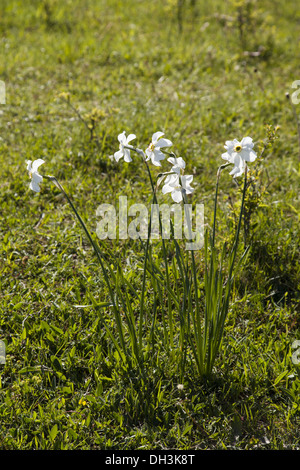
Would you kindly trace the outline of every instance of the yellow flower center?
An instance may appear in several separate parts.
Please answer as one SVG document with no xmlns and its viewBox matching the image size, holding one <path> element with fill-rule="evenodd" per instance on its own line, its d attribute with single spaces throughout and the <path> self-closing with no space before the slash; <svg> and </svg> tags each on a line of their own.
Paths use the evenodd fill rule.
<svg viewBox="0 0 300 470">
<path fill-rule="evenodd" d="M 238 144 L 234 147 L 234 151 L 239 153 L 242 149 L 242 146 L 239 144 Z"/>
<path fill-rule="evenodd" d="M 29 174 L 29 178 L 32 178 L 32 172 L 30 170 Z"/>
<path fill-rule="evenodd" d="M 149 145 L 149 149 L 150 151 L 154 151 L 155 147 L 155 145 L 151 142 Z"/>
</svg>

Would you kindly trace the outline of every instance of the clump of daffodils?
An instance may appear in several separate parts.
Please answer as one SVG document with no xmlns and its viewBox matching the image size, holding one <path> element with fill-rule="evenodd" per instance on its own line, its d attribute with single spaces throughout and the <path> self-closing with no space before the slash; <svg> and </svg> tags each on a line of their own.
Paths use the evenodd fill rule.
<svg viewBox="0 0 300 470">
<path fill-rule="evenodd" d="M 136 138 L 136 134 L 129 134 L 127 138 L 125 131 L 118 135 L 119 145 L 119 149 L 112 157 L 118 162 L 122 156 L 127 163 L 132 161 L 130 151 L 133 150 L 140 154 L 146 162 L 151 161 L 154 166 L 161 167 L 161 163 L 165 158 L 167 152 L 165 149 L 171 147 L 173 143 L 164 137 L 164 133 L 160 131 L 154 133 L 150 143 L 145 151 L 132 146 L 130 142 Z M 177 157 L 173 154 L 167 154 L 171 156 L 167 160 L 172 166 L 169 172 L 162 173 L 164 184 L 162 188 L 162 194 L 170 193 L 172 198 L 175 202 L 180 203 L 186 195 L 192 194 L 194 190 L 191 185 L 193 180 L 193 175 L 185 175 L 185 162 L 181 157 Z M 253 148 L 254 146 L 253 139 L 249 137 L 244 137 L 240 142 L 236 139 L 230 141 L 226 141 L 225 146 L 226 152 L 221 155 L 222 159 L 226 160 L 234 165 L 230 173 L 235 178 L 240 176 L 244 173 L 247 162 L 252 162 L 258 157 Z"/>
<path fill-rule="evenodd" d="M 128 162 L 132 162 L 130 151 L 134 150 L 144 158 L 145 162 L 151 161 L 154 166 L 161 167 L 161 163 L 166 157 L 166 150 L 174 144 L 170 140 L 165 138 L 163 132 L 158 131 L 153 134 L 151 141 L 145 151 L 134 147 L 129 143 L 136 138 L 136 134 L 129 134 L 127 138 L 124 130 L 122 133 L 118 135 L 119 146 L 119 150 L 113 154 L 113 158 L 119 163 L 120 158 L 124 157 L 124 161 Z M 186 167 L 185 161 L 180 157 L 177 158 L 173 153 L 172 156 L 167 159 L 172 166 L 170 171 L 162 174 L 165 180 L 162 192 L 164 194 L 170 193 L 173 200 L 178 203 L 183 200 L 184 194 L 188 195 L 192 193 L 194 190 L 191 186 L 193 175 L 184 175 L 185 165 Z"/>
<path fill-rule="evenodd" d="M 162 193 L 166 194 L 170 193 L 173 200 L 178 203 L 184 200 L 185 196 L 193 193 L 194 189 L 191 185 L 193 181 L 193 175 L 185 175 L 186 164 L 182 157 L 177 157 L 172 153 L 167 153 L 165 149 L 171 147 L 173 143 L 164 137 L 164 133 L 159 131 L 154 133 L 150 143 L 145 151 L 131 145 L 131 141 L 137 138 L 135 134 L 129 134 L 127 137 L 125 131 L 118 135 L 119 146 L 119 150 L 114 153 L 112 157 L 117 163 L 122 157 L 126 163 L 132 162 L 131 151 L 135 151 L 143 158 L 145 162 L 151 161 L 154 166 L 161 167 L 161 163 L 168 154 L 167 160 L 171 165 L 170 171 L 161 174 L 161 180 L 165 180 L 162 189 Z M 233 168 L 230 173 L 234 178 L 241 176 L 245 171 L 246 164 L 249 162 L 254 162 L 257 157 L 256 153 L 253 149 L 254 146 L 253 139 L 249 137 L 244 137 L 240 142 L 236 139 L 230 141 L 226 141 L 224 147 L 227 151 L 220 156 L 229 163 L 233 164 Z M 27 160 L 27 169 L 31 180 L 29 185 L 30 189 L 36 192 L 40 192 L 40 185 L 43 180 L 43 176 L 39 174 L 38 169 L 45 161 L 41 159 L 34 160 L 36 161 Z"/>
<path fill-rule="evenodd" d="M 179 336 L 194 343 L 191 349 L 196 359 L 198 371 L 205 376 L 211 373 L 220 344 L 228 311 L 233 277 L 233 271 L 237 254 L 238 242 L 243 216 L 245 197 L 247 186 L 247 163 L 255 161 L 257 156 L 253 149 L 254 145 L 252 138 L 244 137 L 241 141 L 235 140 L 225 142 L 225 152 L 220 156 L 229 163 L 219 167 L 216 187 L 213 232 L 212 237 L 206 239 L 211 245 L 211 250 L 205 250 L 205 261 L 206 265 L 204 282 L 205 290 L 205 313 L 204 326 L 200 320 L 200 310 L 198 294 L 197 268 L 192 248 L 188 248 L 192 253 L 191 257 L 192 279 L 195 295 L 195 303 L 189 301 L 191 288 L 182 290 L 184 294 L 183 305 L 188 305 L 187 314 L 187 321 L 182 323 L 183 334 Z M 186 165 L 185 160 L 166 150 L 172 147 L 173 143 L 164 137 L 164 132 L 154 132 L 150 143 L 144 151 L 130 144 L 136 138 L 135 134 L 126 135 L 125 131 L 118 135 L 119 149 L 110 157 L 118 163 L 122 157 L 129 164 L 132 160 L 132 152 L 136 153 L 144 161 L 156 201 L 156 191 L 162 183 L 162 194 L 169 194 L 176 203 L 187 202 L 187 196 L 193 193 L 194 189 L 191 185 L 193 181 L 193 175 L 185 175 Z M 222 282 L 224 265 L 222 264 L 223 254 L 220 267 L 218 261 L 218 254 L 214 244 L 217 201 L 218 178 L 221 170 L 229 164 L 234 165 L 229 174 L 236 178 L 245 174 L 240 212 L 234 241 L 229 258 L 228 278 L 224 291 Z M 101 267 L 104 279 L 110 294 L 112 305 L 121 342 L 119 346 L 124 347 L 124 358 L 128 356 L 124 336 L 122 323 L 124 318 L 130 318 L 128 325 L 129 336 L 139 365 L 144 353 L 139 350 L 141 344 L 144 321 L 144 311 L 145 286 L 148 251 L 148 243 L 146 247 L 142 292 L 141 299 L 141 308 L 138 327 L 139 337 L 138 342 L 135 332 L 132 336 L 133 327 L 131 315 L 123 315 L 123 308 L 119 309 L 118 303 L 114 302 L 120 291 L 114 292 L 111 282 L 106 270 L 100 247 L 95 243 L 86 226 L 68 195 L 54 176 L 41 175 L 38 168 L 45 162 L 41 158 L 34 161 L 26 161 L 30 179 L 29 187 L 32 191 L 39 192 L 43 177 L 53 182 L 66 198 L 91 244 Z M 161 167 L 165 157 L 170 166 L 168 170 L 158 174 L 156 188 L 154 184 L 148 162 L 152 163 L 155 167 Z M 181 266 L 182 258 L 179 252 L 177 259 L 182 272 L 185 277 L 184 284 L 190 286 L 190 271 Z M 194 326 L 195 336 L 189 336 L 190 324 Z M 87 405 L 85 399 L 81 398 L 79 402 L 82 407 Z M 177 389 L 183 393 L 183 384 L 178 384 Z M 167 266 L 168 261 L 163 243 L 164 257 Z M 169 292 L 171 286 L 167 277 L 166 284 Z M 191 220 L 188 221 L 188 229 L 191 234 Z M 182 342 L 179 349 L 183 351 L 185 347 Z M 169 324 L 173 329 L 173 322 L 172 317 Z M 113 332 L 108 332 L 113 338 Z M 188 210 L 185 217 L 188 219 Z M 190 260 L 187 255 L 186 261 Z M 109 329 L 108 323 L 105 327 Z"/>
</svg>

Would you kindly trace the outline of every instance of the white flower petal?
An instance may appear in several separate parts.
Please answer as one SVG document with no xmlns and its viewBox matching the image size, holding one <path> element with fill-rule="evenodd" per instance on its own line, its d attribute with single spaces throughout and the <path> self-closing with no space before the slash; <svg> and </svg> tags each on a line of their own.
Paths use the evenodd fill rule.
<svg viewBox="0 0 300 470">
<path fill-rule="evenodd" d="M 178 203 L 182 201 L 183 197 L 182 192 L 180 188 L 177 188 L 173 190 L 171 194 L 172 198 L 174 201 L 174 202 Z"/>
<path fill-rule="evenodd" d="M 179 176 L 178 174 L 171 174 L 169 175 L 168 175 L 165 181 L 165 184 L 172 186 L 173 188 L 180 185 Z"/>
<path fill-rule="evenodd" d="M 32 161 L 30 160 L 28 160 L 26 161 L 27 165 L 27 171 L 30 172 L 32 171 Z"/>
<path fill-rule="evenodd" d="M 180 167 L 178 166 L 173 166 L 172 169 L 172 171 L 178 174 L 179 176 L 180 174 Z"/>
<path fill-rule="evenodd" d="M 162 166 L 159 160 L 158 161 L 155 157 L 153 158 L 152 159 L 152 164 L 155 166 L 160 167 Z"/>
<path fill-rule="evenodd" d="M 182 186 L 185 190 L 187 195 L 188 194 L 191 194 L 194 190 L 195 189 L 190 186 L 191 182 L 192 184 L 193 179 L 193 175 L 183 175 L 181 178 Z"/>
<path fill-rule="evenodd" d="M 249 148 L 253 148 L 254 145 L 253 140 L 252 138 L 248 137 L 244 137 L 241 142 L 241 144 L 243 148 L 247 147 Z"/>
<path fill-rule="evenodd" d="M 164 194 L 174 191 L 174 185 L 169 183 L 165 183 L 163 187 L 162 188 L 162 193 Z"/>
<path fill-rule="evenodd" d="M 42 182 L 43 178 L 40 174 L 36 173 L 33 173 L 32 176 L 32 181 L 36 184 L 40 184 Z"/>
<path fill-rule="evenodd" d="M 43 179 L 42 176 L 37 174 L 38 173 L 34 173 L 33 172 L 32 179 L 29 186 L 31 190 L 35 191 L 36 192 L 40 192 L 40 188 L 39 184 L 41 183 Z"/>
<path fill-rule="evenodd" d="M 132 159 L 130 155 L 130 150 L 126 149 L 124 149 L 124 161 L 128 163 L 132 161 Z"/>
<path fill-rule="evenodd" d="M 151 158 L 150 156 L 152 163 L 156 166 L 161 166 L 160 161 L 164 159 L 165 157 L 165 155 L 158 149 L 153 149 L 155 150 L 151 152 Z"/>
<path fill-rule="evenodd" d="M 161 148 L 165 147 L 169 147 L 173 145 L 173 143 L 168 139 L 162 138 L 160 139 L 156 142 L 155 146 Z"/>
<path fill-rule="evenodd" d="M 185 190 L 187 195 L 192 194 L 194 192 L 194 188 L 190 187 L 187 187 L 189 188 L 185 188 L 187 189 Z"/>
<path fill-rule="evenodd" d="M 32 173 L 36 172 L 40 165 L 41 165 L 46 162 L 45 161 L 41 159 L 38 159 L 36 160 L 32 163 L 31 171 L 34 172 Z"/>
<path fill-rule="evenodd" d="M 239 142 L 237 139 L 235 139 L 231 141 L 226 141 L 224 147 L 228 152 L 232 152 L 233 151 L 235 146 L 240 143 Z"/>
<path fill-rule="evenodd" d="M 129 134 L 127 138 L 127 143 L 136 138 L 136 135 L 134 134 Z"/>
<path fill-rule="evenodd" d="M 190 184 L 193 180 L 193 175 L 184 175 L 181 177 L 182 185 L 185 186 L 190 185 Z"/>
<path fill-rule="evenodd" d="M 185 169 L 186 164 L 182 157 L 178 157 L 177 160 L 177 164 L 180 168 Z"/>
<path fill-rule="evenodd" d="M 174 171 L 178 173 L 180 173 L 180 170 L 185 168 L 185 164 L 184 160 L 180 157 L 169 157 L 168 160 L 173 166 L 172 167 L 172 171 Z"/>
<path fill-rule="evenodd" d="M 224 152 L 221 156 L 222 159 L 226 160 L 231 163 L 235 162 L 234 161 L 234 158 L 235 154 L 233 154 L 233 155 L 227 152 L 225 154 Z"/>
<path fill-rule="evenodd" d="M 114 157 L 117 162 L 124 156 L 124 154 L 123 150 L 120 150 L 114 153 Z"/>
<path fill-rule="evenodd" d="M 122 133 L 118 135 L 118 141 L 121 143 L 125 143 L 126 141 L 125 131 L 122 132 Z"/>
<path fill-rule="evenodd" d="M 155 132 L 152 136 L 152 143 L 155 145 L 160 137 L 161 137 L 165 134 L 163 132 L 157 131 L 159 132 Z"/>
<path fill-rule="evenodd" d="M 229 174 L 233 176 L 234 177 L 238 177 L 242 175 L 244 171 L 241 167 L 234 167 L 232 171 Z"/>
<path fill-rule="evenodd" d="M 165 184 L 162 188 L 162 193 L 165 194 L 166 194 L 173 191 L 174 189 L 174 187 L 167 184 Z"/>
<path fill-rule="evenodd" d="M 175 187 L 179 186 L 179 175 L 175 174 L 171 174 L 173 175 L 168 175 L 165 180 L 165 183 L 162 189 L 162 193 L 165 194 L 173 191 Z"/>
<path fill-rule="evenodd" d="M 249 162 L 251 162 L 255 161 L 256 157 L 257 159 L 257 155 L 252 149 L 249 154 Z"/>
<path fill-rule="evenodd" d="M 234 145 L 233 141 L 226 141 L 224 147 L 227 151 L 228 150 L 233 149 Z"/>
<path fill-rule="evenodd" d="M 257 157 L 256 153 L 252 150 L 250 149 L 243 149 L 240 153 L 241 158 L 245 161 L 249 162 L 253 162 L 256 158 Z"/>
<path fill-rule="evenodd" d="M 170 157 L 166 160 L 169 162 L 173 165 L 175 166 L 177 163 L 177 158 L 173 157 Z"/>
<path fill-rule="evenodd" d="M 242 158 L 241 158 L 239 153 L 233 153 L 232 155 L 233 159 L 232 164 L 233 162 L 235 166 L 240 166 L 242 161 Z"/>
<path fill-rule="evenodd" d="M 31 181 L 29 187 L 29 188 L 35 192 L 40 192 L 40 188 L 38 184 L 37 184 L 33 181 Z"/>
</svg>

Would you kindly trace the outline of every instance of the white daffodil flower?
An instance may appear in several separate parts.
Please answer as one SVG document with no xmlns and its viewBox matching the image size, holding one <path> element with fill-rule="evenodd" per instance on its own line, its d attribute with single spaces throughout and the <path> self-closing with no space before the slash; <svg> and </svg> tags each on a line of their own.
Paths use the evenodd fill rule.
<svg viewBox="0 0 300 470">
<path fill-rule="evenodd" d="M 154 133 L 152 136 L 152 140 L 145 152 L 147 156 L 147 161 L 151 159 L 152 163 L 156 166 L 161 166 L 160 160 L 164 160 L 165 156 L 161 150 L 161 148 L 168 147 L 172 146 L 173 145 L 171 141 L 161 137 L 165 134 L 164 133 L 159 131 L 159 132 Z"/>
<path fill-rule="evenodd" d="M 181 176 L 178 174 L 173 174 L 166 177 L 165 183 L 162 189 L 163 194 L 171 193 L 171 196 L 175 203 L 180 203 L 183 199 L 183 189 L 186 194 L 190 194 L 195 190 L 190 185 L 193 179 L 193 175 L 185 175 Z"/>
<path fill-rule="evenodd" d="M 122 133 L 118 135 L 119 145 L 119 151 L 118 151 L 114 153 L 114 157 L 117 162 L 121 159 L 120 158 L 124 157 L 124 161 L 128 163 L 132 161 L 130 154 L 130 150 L 125 147 L 129 147 L 134 148 L 128 143 L 132 140 L 136 138 L 136 134 L 129 134 L 127 138 L 124 131 L 122 132 Z"/>
<path fill-rule="evenodd" d="M 232 141 L 226 141 L 224 147 L 227 151 L 222 154 L 222 159 L 226 160 L 230 163 L 234 163 L 234 167 L 230 174 L 234 177 L 240 176 L 244 173 L 245 167 L 245 162 L 254 162 L 258 155 L 254 152 L 253 148 L 254 144 L 252 138 L 248 137 L 244 137 L 240 143 L 236 138 Z"/>
<path fill-rule="evenodd" d="M 29 160 L 26 161 L 27 165 L 27 171 L 29 172 L 29 176 L 31 179 L 30 186 L 29 184 L 30 189 L 31 189 L 36 192 L 40 192 L 40 186 L 39 186 L 43 179 L 43 177 L 38 173 L 38 169 L 40 165 L 41 165 L 46 162 L 42 159 L 38 159 L 34 161 L 33 162 Z"/>
<path fill-rule="evenodd" d="M 179 174 L 181 170 L 184 170 L 185 168 L 185 161 L 181 158 L 183 157 L 170 157 L 169 159 L 168 157 L 168 162 L 169 162 L 173 165 L 171 169 L 171 171 L 173 171 Z"/>
</svg>

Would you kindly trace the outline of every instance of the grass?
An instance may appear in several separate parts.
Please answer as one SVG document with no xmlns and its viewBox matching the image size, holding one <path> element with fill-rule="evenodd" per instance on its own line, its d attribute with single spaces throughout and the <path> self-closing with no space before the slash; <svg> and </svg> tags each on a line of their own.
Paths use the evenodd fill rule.
<svg viewBox="0 0 300 470">
<path fill-rule="evenodd" d="M 300 169 L 297 124 L 287 93 L 293 94 L 292 83 L 299 78 L 297 58 L 300 14 L 294 1 L 204 2 L 184 2 L 180 12 L 176 2 L 142 1 L 39 1 L 3 0 L 0 22 L 0 78 L 6 85 L 6 105 L 0 105 L 1 217 L 0 265 L 1 269 L 0 338 L 6 344 L 6 363 L 0 366 L 0 449 L 247 449 L 299 449 L 299 367 L 291 360 L 293 340 L 299 339 L 300 287 L 299 241 L 299 181 Z M 59 189 L 44 180 L 40 195 L 29 191 L 25 159 L 45 158 L 46 174 L 54 174 L 65 187 L 92 233 L 96 230 L 98 204 L 115 203 L 122 194 L 132 202 L 151 203 L 147 178 L 137 158 L 129 165 L 113 163 L 108 157 L 117 149 L 117 135 L 124 130 L 136 133 L 139 147 L 147 144 L 152 133 L 160 129 L 174 142 L 177 155 L 184 156 L 195 183 L 194 202 L 205 203 L 205 224 L 212 226 L 216 175 L 225 141 L 251 134 L 259 151 L 277 126 L 276 137 L 267 148 L 247 200 L 249 255 L 234 283 L 231 304 L 222 345 L 211 379 L 202 381 L 191 358 L 187 358 L 183 378 L 176 367 L 178 330 L 175 331 L 175 347 L 167 343 L 168 333 L 164 329 L 165 297 L 161 297 L 159 286 L 147 279 L 145 314 L 149 322 L 154 311 L 156 316 L 155 340 L 145 356 L 145 372 L 122 362 L 104 328 L 104 320 L 115 329 L 108 290 L 91 248 Z M 225 169 L 220 180 L 216 240 L 231 242 L 241 195 Z M 123 266 L 126 280 L 138 292 L 142 282 L 141 260 L 144 253 L 138 241 L 104 242 L 105 257 L 112 248 Z M 197 254 L 200 295 L 203 290 L 204 250 Z M 160 243 L 153 245 L 153 257 L 158 264 L 163 261 Z M 134 316 L 139 314 L 138 295 L 131 294 L 130 300 Z M 68 93 L 74 110 L 58 95 L 62 92 Z M 181 289 L 175 277 L 171 279 L 180 297 Z"/>
</svg>

